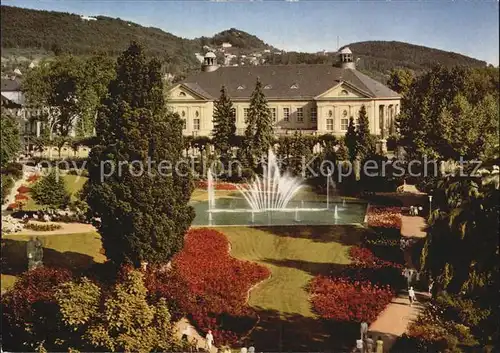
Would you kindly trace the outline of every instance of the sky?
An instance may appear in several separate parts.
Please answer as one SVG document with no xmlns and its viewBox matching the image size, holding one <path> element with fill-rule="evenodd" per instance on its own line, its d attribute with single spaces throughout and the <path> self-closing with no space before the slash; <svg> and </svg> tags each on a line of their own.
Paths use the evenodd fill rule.
<svg viewBox="0 0 500 353">
<path fill-rule="evenodd" d="M 116 17 L 146 26 L 154 26 L 181 37 L 190 38 L 209 36 L 229 28 L 236 28 L 257 36 L 272 46 L 289 51 L 317 52 L 322 50 L 333 51 L 337 49 L 337 35 L 341 46 L 354 42 L 372 40 L 396 40 L 464 54 L 499 66 L 499 0 L 434 0 L 380 1 L 256 0 L 144 1 L 90 0 L 2 0 L 2 4 L 28 8 L 69 12 L 88 16 L 101 15 Z"/>
</svg>

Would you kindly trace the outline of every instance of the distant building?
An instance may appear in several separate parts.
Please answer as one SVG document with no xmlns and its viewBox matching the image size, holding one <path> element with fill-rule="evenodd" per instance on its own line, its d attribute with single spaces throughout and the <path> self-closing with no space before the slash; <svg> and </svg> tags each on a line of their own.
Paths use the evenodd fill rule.
<svg viewBox="0 0 500 353">
<path fill-rule="evenodd" d="M 270 49 L 267 49 L 263 50 L 263 53 L 269 53 L 272 51 Z"/>
<path fill-rule="evenodd" d="M 251 95 L 258 77 L 262 83 L 264 92 L 273 115 L 275 133 L 280 134 L 298 130 L 315 134 L 329 133 L 340 136 L 346 133 L 350 117 L 357 117 L 361 106 L 366 106 L 370 130 L 373 134 L 385 137 L 395 132 L 395 119 L 400 110 L 401 97 L 383 84 L 356 70 L 352 52 L 346 47 L 338 55 L 338 59 L 335 65 L 296 65 L 236 66 L 218 67 L 214 53 L 208 53 L 204 60 L 201 72 L 187 78 L 169 90 L 169 103 L 185 122 L 183 133 L 187 135 L 210 135 L 213 128 L 213 101 L 219 98 L 221 86 L 225 86 L 236 110 L 237 134 L 243 134 L 245 127 L 245 119 L 248 112 Z"/>
<path fill-rule="evenodd" d="M 85 21 L 96 21 L 97 19 L 98 18 L 87 16 L 82 16 L 84 15 L 80 16 L 81 19 Z"/>
<path fill-rule="evenodd" d="M 197 60 L 201 63 L 203 63 L 204 57 L 205 56 L 199 53 L 195 53 L 195 56 Z"/>
<path fill-rule="evenodd" d="M 19 68 L 16 68 L 13 72 L 14 74 L 18 76 L 22 76 L 22 73 Z"/>
<path fill-rule="evenodd" d="M 228 42 L 223 42 L 221 46 L 223 47 L 221 48 L 231 48 L 232 46 L 232 44 Z"/>
</svg>

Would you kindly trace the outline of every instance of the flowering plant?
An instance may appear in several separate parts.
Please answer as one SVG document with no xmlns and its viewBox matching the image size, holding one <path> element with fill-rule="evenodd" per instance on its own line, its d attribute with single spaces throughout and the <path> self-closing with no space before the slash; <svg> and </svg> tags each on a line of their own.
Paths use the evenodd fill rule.
<svg viewBox="0 0 500 353">
<path fill-rule="evenodd" d="M 367 213 L 368 222 L 368 226 L 372 227 L 393 228 L 397 229 L 401 229 L 402 223 L 401 215 L 402 209 L 401 207 L 380 207 L 370 206 Z"/>
</svg>

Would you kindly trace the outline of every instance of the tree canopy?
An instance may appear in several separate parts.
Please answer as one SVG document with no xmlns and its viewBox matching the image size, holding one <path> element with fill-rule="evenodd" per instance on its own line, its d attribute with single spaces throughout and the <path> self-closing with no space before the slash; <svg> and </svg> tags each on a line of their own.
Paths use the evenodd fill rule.
<svg viewBox="0 0 500 353">
<path fill-rule="evenodd" d="M 12 160 L 19 151 L 21 146 L 20 142 L 19 125 L 17 119 L 13 116 L 3 107 L 1 109 L 1 148 L 0 165 L 2 168 L 6 166 L 8 162 Z"/>
<path fill-rule="evenodd" d="M 165 262 L 182 248 L 184 235 L 194 217 L 194 211 L 188 204 L 192 189 L 190 175 L 186 164 L 180 163 L 184 145 L 182 135 L 183 122 L 177 114 L 166 111 L 159 64 L 156 60 L 147 61 L 141 46 L 133 42 L 118 60 L 115 79 L 110 82 L 107 95 L 99 111 L 96 129 L 97 133 L 97 145 L 92 149 L 89 159 L 89 183 L 87 199 L 90 209 L 102 219 L 100 230 L 106 255 L 114 264 L 131 263 L 137 266 L 143 261 L 152 263 Z"/>
</svg>

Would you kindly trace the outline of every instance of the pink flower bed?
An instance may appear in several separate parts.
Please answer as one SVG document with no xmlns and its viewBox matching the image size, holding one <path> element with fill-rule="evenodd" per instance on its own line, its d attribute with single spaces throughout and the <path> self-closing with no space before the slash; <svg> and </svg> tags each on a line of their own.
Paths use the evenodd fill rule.
<svg viewBox="0 0 500 353">
<path fill-rule="evenodd" d="M 401 229 L 402 223 L 401 217 L 402 209 L 401 207 L 382 207 L 370 206 L 367 213 L 368 221 L 368 226 L 375 227 Z"/>
<path fill-rule="evenodd" d="M 217 190 L 229 190 L 227 191 L 237 190 L 236 184 L 232 183 L 222 182 L 215 182 L 214 185 L 214 189 Z M 196 183 L 196 187 L 202 189 L 207 189 L 208 187 L 208 182 L 206 181 L 199 181 Z"/>
</svg>

